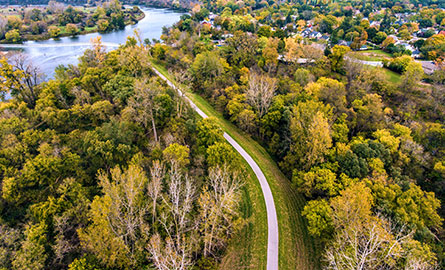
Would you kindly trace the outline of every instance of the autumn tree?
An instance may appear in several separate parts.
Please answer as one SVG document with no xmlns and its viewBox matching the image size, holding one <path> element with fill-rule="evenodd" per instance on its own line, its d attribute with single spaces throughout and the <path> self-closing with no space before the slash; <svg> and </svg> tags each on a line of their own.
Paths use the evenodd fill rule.
<svg viewBox="0 0 445 270">
<path fill-rule="evenodd" d="M 345 112 L 346 112 L 346 90 L 344 84 L 336 80 L 328 78 L 322 77 L 316 81 L 318 82 L 308 84 L 305 88 L 308 94 L 312 95 L 316 97 L 323 102 L 331 105 L 335 113 L 339 114 Z"/>
<path fill-rule="evenodd" d="M 170 115 L 172 111 L 172 99 L 168 95 L 163 93 L 163 90 L 159 84 L 155 82 L 148 82 L 145 80 L 135 82 L 134 95 L 128 102 L 127 112 L 132 116 L 135 121 L 139 123 L 147 130 L 151 130 L 156 143 L 159 141 L 158 132 L 158 127 L 166 117 Z"/>
<path fill-rule="evenodd" d="M 21 244 L 20 248 L 15 255 L 12 264 L 12 269 L 17 270 L 29 270 L 33 269 L 37 270 L 44 269 L 48 257 L 45 253 L 45 249 L 48 244 L 48 240 L 46 234 L 48 229 L 45 224 L 41 223 L 39 224 L 31 224 L 27 226 L 26 231 L 26 238 Z"/>
<path fill-rule="evenodd" d="M 67 24 L 66 27 L 66 32 L 73 36 L 77 34 L 79 31 L 79 30 L 75 24 Z"/>
<path fill-rule="evenodd" d="M 263 48 L 262 53 L 262 55 L 264 59 L 264 66 L 266 70 L 266 71 L 270 72 L 275 70 L 278 63 L 279 54 L 278 53 L 278 41 L 280 41 L 276 38 L 269 38 L 267 40 L 265 48 Z"/>
<path fill-rule="evenodd" d="M 283 165 L 286 164 L 285 168 L 292 168 L 297 165 L 307 169 L 324 160 L 324 155 L 332 145 L 331 128 L 327 116 L 331 115 L 330 107 L 326 106 L 319 102 L 313 101 L 308 101 L 306 102 L 301 102 L 293 107 L 290 128 L 292 139 L 291 149 L 285 158 Z"/>
<path fill-rule="evenodd" d="M 344 62 L 344 58 L 346 54 L 346 53 L 350 51 L 349 47 L 336 45 L 332 49 L 332 54 L 329 56 L 331 61 L 331 66 L 333 71 L 336 72 L 343 74 L 344 72 L 344 67 L 343 69 Z"/>
<path fill-rule="evenodd" d="M 276 88 L 276 80 L 266 75 L 259 74 L 255 73 L 251 73 L 249 79 L 249 86 L 246 95 L 247 102 L 254 108 L 257 113 L 260 119 L 267 111 L 272 101 Z"/>
<path fill-rule="evenodd" d="M 138 243 L 140 235 L 148 229 L 147 225 L 144 221 L 144 215 L 148 212 L 149 208 L 148 202 L 143 195 L 147 187 L 148 180 L 145 174 L 141 168 L 131 164 L 127 170 L 123 171 L 117 167 L 111 170 L 111 179 L 106 172 L 101 172 L 98 177 L 104 192 L 104 196 L 100 197 L 96 197 L 91 206 L 90 215 L 91 225 L 84 229 L 79 230 L 79 236 L 84 247 L 95 254 L 105 265 L 112 267 L 130 265 L 136 266 L 137 257 L 140 250 Z"/>
<path fill-rule="evenodd" d="M 393 268 L 402 263 L 403 265 L 404 258 L 410 257 L 407 263 L 407 266 L 411 264 L 424 264 L 429 269 L 434 269 L 435 261 L 435 257 L 430 255 L 424 256 L 419 253 L 420 250 L 427 251 L 428 247 L 419 246 L 412 238 L 412 232 L 403 228 L 397 230 L 393 223 L 389 220 L 377 215 L 373 215 L 371 210 L 375 202 L 374 201 L 369 188 L 362 183 L 358 183 L 343 191 L 340 196 L 333 199 L 330 204 L 332 208 L 332 219 L 335 233 L 335 237 L 333 241 L 328 247 L 324 256 L 327 263 L 327 268 L 338 269 L 380 269 Z"/>
<path fill-rule="evenodd" d="M 209 177 L 209 187 L 205 187 L 198 200 L 201 221 L 200 224 L 200 230 L 203 234 L 204 250 L 204 256 L 208 256 L 214 253 L 217 247 L 224 246 L 227 242 L 227 236 L 231 234 L 238 225 L 239 221 L 238 203 L 240 199 L 240 188 L 242 184 L 238 175 L 230 171 L 226 165 L 222 167 L 215 167 L 210 170 Z"/>
<path fill-rule="evenodd" d="M 411 61 L 407 66 L 405 71 L 401 77 L 401 83 L 400 88 L 405 92 L 410 92 L 415 89 L 420 81 L 423 77 L 424 76 L 424 72 L 421 63 L 415 62 L 416 61 Z"/>
<path fill-rule="evenodd" d="M 59 37 L 61 32 L 60 28 L 56 26 L 53 25 L 48 27 L 48 32 L 50 36 L 50 37 L 55 38 Z"/>
<path fill-rule="evenodd" d="M 4 96 L 6 92 L 9 93 L 13 96 L 15 96 L 27 103 L 31 108 L 35 106 L 40 90 L 38 85 L 41 81 L 42 75 L 37 67 L 32 65 L 26 57 L 22 54 L 18 54 L 10 58 L 10 62 L 5 58 L 0 59 L 0 74 L 1 78 L 0 85 L 0 96 Z"/>
</svg>

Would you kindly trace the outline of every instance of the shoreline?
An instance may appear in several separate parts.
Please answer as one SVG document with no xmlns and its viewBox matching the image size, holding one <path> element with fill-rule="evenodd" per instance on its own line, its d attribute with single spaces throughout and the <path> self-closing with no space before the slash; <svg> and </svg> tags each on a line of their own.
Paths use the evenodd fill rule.
<svg viewBox="0 0 445 270">
<path fill-rule="evenodd" d="M 4 39 L 0 40 L 0 45 L 5 44 L 17 45 L 18 44 L 23 44 L 28 41 L 43 41 L 53 39 L 57 40 L 58 39 L 65 37 L 73 37 L 94 33 L 109 33 L 118 30 L 122 30 L 120 29 L 114 29 L 110 31 L 102 32 L 97 30 L 97 27 L 96 29 L 86 30 L 81 31 L 77 33 L 74 35 L 67 33 L 62 33 L 57 37 L 50 37 L 48 31 L 44 34 L 34 35 L 25 35 L 21 41 L 16 43 L 12 43 L 8 42 Z M 139 16 L 135 17 L 136 21 L 136 22 L 130 20 L 126 22 L 125 23 L 125 27 L 129 25 L 134 25 L 138 23 L 146 17 L 146 13 L 141 10 L 141 14 Z"/>
</svg>

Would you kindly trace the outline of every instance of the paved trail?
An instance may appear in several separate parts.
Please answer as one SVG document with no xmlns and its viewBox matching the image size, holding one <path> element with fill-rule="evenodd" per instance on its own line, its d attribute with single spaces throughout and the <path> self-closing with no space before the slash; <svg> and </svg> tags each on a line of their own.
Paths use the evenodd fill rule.
<svg viewBox="0 0 445 270">
<path fill-rule="evenodd" d="M 277 215 L 272 193 L 266 178 L 257 163 L 253 159 L 231 136 L 224 132 L 224 137 L 241 155 L 247 162 L 254 172 L 260 184 L 266 204 L 268 228 L 267 265 L 267 270 L 278 270 L 278 261 L 279 239 Z M 183 97 L 189 102 L 192 107 L 201 117 L 206 118 L 208 117 L 201 109 L 186 96 L 184 95 L 182 91 L 178 88 L 169 80 L 155 68 L 152 66 L 153 71 L 171 87 L 177 91 Z"/>
</svg>

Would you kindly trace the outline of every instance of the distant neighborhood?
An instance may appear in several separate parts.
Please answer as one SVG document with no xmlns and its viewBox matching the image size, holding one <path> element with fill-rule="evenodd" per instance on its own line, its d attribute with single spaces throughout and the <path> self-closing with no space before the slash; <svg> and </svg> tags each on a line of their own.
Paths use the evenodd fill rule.
<svg viewBox="0 0 445 270">
<path fill-rule="evenodd" d="M 381 50 L 393 56 L 408 55 L 421 62 L 425 72 L 429 74 L 438 69 L 437 62 L 442 62 L 445 52 L 445 9 L 420 9 L 420 12 L 401 11 L 397 9 L 383 8 L 366 12 L 366 17 L 360 10 L 349 7 L 344 7 L 351 15 L 341 19 L 328 15 L 303 12 L 307 16 L 289 15 L 280 17 L 273 13 L 266 16 L 251 14 L 243 16 L 236 16 L 237 24 L 249 32 L 249 28 L 256 29 L 260 35 L 282 38 L 291 37 L 322 49 L 331 48 L 336 45 L 347 46 L 353 51 Z M 228 22 L 233 23 L 234 15 L 229 20 L 223 17 L 224 13 L 219 15 L 208 12 L 202 19 L 200 23 L 203 30 L 212 33 L 212 42 L 219 47 L 224 45 L 227 38 L 233 37 L 233 27 L 228 26 Z"/>
</svg>

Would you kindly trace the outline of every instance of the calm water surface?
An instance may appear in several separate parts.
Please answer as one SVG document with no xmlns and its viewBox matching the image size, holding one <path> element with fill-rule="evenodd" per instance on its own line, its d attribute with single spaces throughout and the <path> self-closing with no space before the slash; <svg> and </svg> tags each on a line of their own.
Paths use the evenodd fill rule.
<svg viewBox="0 0 445 270">
<path fill-rule="evenodd" d="M 59 65 L 77 64 L 79 56 L 81 56 L 85 50 L 91 46 L 90 43 L 91 39 L 101 35 L 102 41 L 108 49 L 112 49 L 125 42 L 128 36 L 132 36 L 135 29 L 139 29 L 143 39 L 147 38 L 152 39 L 154 38 L 159 39 L 162 33 L 163 26 L 170 26 L 179 20 L 180 16 L 184 14 L 179 12 L 166 9 L 139 7 L 145 14 L 145 18 L 140 21 L 135 25 L 128 25 L 125 29 L 103 34 L 95 33 L 73 37 L 64 37 L 57 40 L 33 41 L 28 41 L 20 45 L 0 45 L 0 50 L 22 50 L 28 57 L 32 63 L 40 68 L 47 78 L 52 78 L 54 74 L 54 69 Z"/>
</svg>

